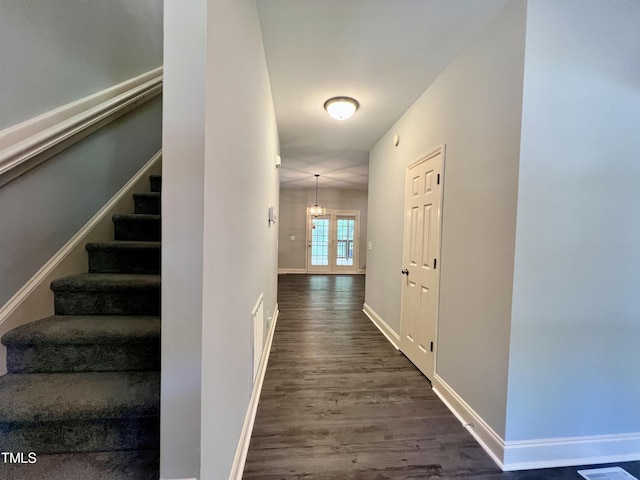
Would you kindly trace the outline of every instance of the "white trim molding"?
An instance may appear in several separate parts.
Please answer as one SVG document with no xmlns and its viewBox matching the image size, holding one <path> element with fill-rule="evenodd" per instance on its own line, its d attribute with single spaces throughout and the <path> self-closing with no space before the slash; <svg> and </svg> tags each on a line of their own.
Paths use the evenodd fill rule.
<svg viewBox="0 0 640 480">
<path fill-rule="evenodd" d="M 433 389 L 436 394 L 458 419 L 499 467 L 504 471 L 511 471 L 622 462 L 640 460 L 640 432 L 621 434 L 526 440 L 522 441 L 504 441 L 436 372 L 434 376 Z"/>
<path fill-rule="evenodd" d="M 148 174 L 160 173 L 162 153 L 160 150 L 52 257 L 0 308 L 0 336 L 15 327 L 53 314 L 53 294 L 49 287 L 51 281 L 56 278 L 87 271 L 87 254 L 85 248 L 87 242 L 113 239 L 113 225 L 111 217 L 116 213 L 128 213 L 133 211 L 133 201 L 131 193 L 148 190 Z M 0 375 L 6 373 L 6 348 L 0 344 Z"/>
<path fill-rule="evenodd" d="M 364 303 L 363 308 L 363 312 L 397 350 L 399 350 L 400 341 L 399 334 L 394 331 L 368 304 Z"/>
<path fill-rule="evenodd" d="M 456 417 L 500 468 L 505 471 L 503 463 L 504 449 L 504 440 L 472 409 L 441 377 L 436 373 L 433 380 L 432 385 L 433 390 L 436 394 Z"/>
<path fill-rule="evenodd" d="M 159 67 L 129 80 L 63 106 L 16 125 L 0 131 L 0 186 L 8 183 L 77 142 L 135 108 L 150 100 L 161 93 L 163 88 L 163 68 Z"/>
<path fill-rule="evenodd" d="M 303 269 L 297 268 L 278 268 L 278 274 L 305 274 L 307 273 L 306 269 L 302 268 Z"/>
<path fill-rule="evenodd" d="M 614 463 L 640 460 L 640 431 L 636 433 L 544 439 L 521 441 L 506 441 L 504 448 L 504 466 L 503 470 L 507 471 L 596 464 L 607 463 Z"/>
<path fill-rule="evenodd" d="M 254 383 L 243 427 L 230 474 L 229 480 L 241 480 L 242 478 L 247 455 L 261 392 L 270 354 L 273 338 L 279 314 L 279 305 L 276 303 L 272 320 L 264 347 L 261 360 L 258 369 L 256 379 Z"/>
</svg>

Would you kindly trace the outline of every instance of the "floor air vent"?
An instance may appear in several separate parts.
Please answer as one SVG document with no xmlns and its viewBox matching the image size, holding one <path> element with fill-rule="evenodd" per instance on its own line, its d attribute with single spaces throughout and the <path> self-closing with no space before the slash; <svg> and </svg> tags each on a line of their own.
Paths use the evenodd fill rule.
<svg viewBox="0 0 640 480">
<path fill-rule="evenodd" d="M 610 467 L 606 468 L 602 468 L 583 470 L 577 472 L 584 478 L 588 480 L 638 480 L 637 478 L 631 475 L 620 467 Z"/>
<path fill-rule="evenodd" d="M 253 369 L 252 382 L 255 381 L 262 354 L 264 339 L 264 317 L 263 298 L 263 294 L 261 294 L 251 314 L 253 334 Z"/>
</svg>

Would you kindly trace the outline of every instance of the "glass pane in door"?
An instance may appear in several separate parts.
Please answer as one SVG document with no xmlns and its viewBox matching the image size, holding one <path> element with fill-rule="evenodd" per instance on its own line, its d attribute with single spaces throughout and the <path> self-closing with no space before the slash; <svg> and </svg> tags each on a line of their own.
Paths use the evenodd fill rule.
<svg viewBox="0 0 640 480">
<path fill-rule="evenodd" d="M 329 265 L 329 228 L 330 218 L 312 218 L 311 251 L 311 265 L 316 266 L 325 266 Z"/>
<path fill-rule="evenodd" d="M 354 239 L 355 219 L 349 218 L 337 218 L 337 241 L 336 245 L 337 249 L 336 256 L 336 266 L 353 266 L 354 261 L 353 257 L 354 253 Z"/>
</svg>

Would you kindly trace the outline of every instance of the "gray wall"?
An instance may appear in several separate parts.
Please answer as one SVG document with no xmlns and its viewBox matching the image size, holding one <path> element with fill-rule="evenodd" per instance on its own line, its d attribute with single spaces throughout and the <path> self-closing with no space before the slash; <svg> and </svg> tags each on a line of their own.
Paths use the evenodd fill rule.
<svg viewBox="0 0 640 480">
<path fill-rule="evenodd" d="M 278 268 L 283 269 L 305 269 L 307 248 L 306 231 L 307 207 L 315 203 L 315 189 L 299 189 L 281 188 L 280 193 L 280 208 L 278 220 L 279 226 L 278 259 Z M 364 190 L 351 190 L 326 188 L 319 190 L 319 203 L 329 209 L 360 210 L 359 269 L 364 269 L 366 265 L 366 257 L 368 193 Z M 295 240 L 291 240 L 291 235 L 295 236 Z"/>
<path fill-rule="evenodd" d="M 525 71 L 522 146 L 520 168 L 507 431 L 507 440 L 640 432 L 640 350 L 637 343 L 640 336 L 640 256 L 638 252 L 640 189 L 640 63 L 640 3 L 634 0 L 603 2 L 599 0 L 529 1 Z"/>
<path fill-rule="evenodd" d="M 252 374 L 252 334 L 251 311 L 262 293 L 265 313 L 272 316 L 276 305 L 277 271 L 277 227 L 268 223 L 269 206 L 278 208 L 279 173 L 274 164 L 278 148 L 278 136 L 255 0 L 170 0 L 165 3 L 165 97 L 163 151 L 163 315 L 161 449 L 161 478 L 228 479 L 249 404 Z"/>
<path fill-rule="evenodd" d="M 161 96 L 153 100 L 107 126 L 0 189 L 0 224 L 6 228 L 0 229 L 0 294 L 0 306 L 16 292 L 161 148 Z"/>
<path fill-rule="evenodd" d="M 517 1 L 510 4 L 470 44 L 375 146 L 370 155 L 369 214 L 368 238 L 373 244 L 373 250 L 367 253 L 366 303 L 396 332 L 400 332 L 401 286 L 404 179 L 406 166 L 440 144 L 446 143 L 441 264 L 440 311 L 436 373 L 451 387 L 501 436 L 505 431 L 506 402 L 517 186 L 524 55 L 525 3 Z M 392 136 L 397 133 L 400 137 L 399 147 L 392 146 Z"/>
<path fill-rule="evenodd" d="M 109 87 L 162 65 L 162 0 L 117 0 L 103 1 L 69 0 L 54 2 L 47 0 L 1 0 L 0 7 L 0 82 L 2 86 L 0 93 L 0 130 Z"/>
<path fill-rule="evenodd" d="M 0 2 L 0 84 L 0 130 L 84 97 L 162 65 L 162 0 L 95 2 L 72 0 L 63 2 L 7 0 Z M 0 306 L 4 303 L 110 199 L 129 178 L 161 148 L 161 101 L 159 97 L 80 142 L 12 183 L 0 188 L 0 252 Z"/>
</svg>

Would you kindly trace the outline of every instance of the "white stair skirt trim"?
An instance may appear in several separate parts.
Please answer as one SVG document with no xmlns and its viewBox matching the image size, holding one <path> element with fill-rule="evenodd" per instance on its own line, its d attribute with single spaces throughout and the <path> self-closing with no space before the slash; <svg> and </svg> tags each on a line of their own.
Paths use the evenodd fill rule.
<svg viewBox="0 0 640 480">
<path fill-rule="evenodd" d="M 148 190 L 148 174 L 160 173 L 162 152 L 160 151 L 151 159 L 47 262 L 0 308 L 0 336 L 15 327 L 53 314 L 53 294 L 49 287 L 51 281 L 56 278 L 68 275 L 85 272 L 87 268 L 87 254 L 85 248 L 86 242 L 109 240 L 113 238 L 113 224 L 111 216 L 116 213 L 130 213 L 133 209 L 132 192 Z M 6 373 L 6 348 L 0 344 L 0 375 Z"/>
<path fill-rule="evenodd" d="M 363 306 L 363 312 L 372 322 L 395 348 L 399 351 L 399 334 L 394 331 L 382 318 L 373 311 L 370 306 L 365 303 Z"/>
<path fill-rule="evenodd" d="M 0 186 L 6 184 L 121 116 L 153 98 L 162 92 L 163 84 L 163 68 L 159 67 L 153 70 L 101 91 L 0 131 Z"/>
<path fill-rule="evenodd" d="M 544 439 L 528 441 L 509 441 L 505 442 L 504 461 L 504 471 L 547 468 L 608 463 L 614 463 L 640 460 L 640 431 L 636 433 Z"/>
<path fill-rule="evenodd" d="M 504 454 L 504 440 L 472 409 L 436 372 L 432 385 L 435 393 L 458 419 L 499 467 L 504 470 L 502 459 Z"/>
<path fill-rule="evenodd" d="M 258 405 L 264 379 L 267 367 L 274 334 L 279 314 L 279 308 L 277 303 L 274 309 L 274 314 L 267 336 L 257 374 L 253 387 L 243 427 L 229 478 L 229 480 L 241 480 L 243 475 L 244 468 L 248 451 Z"/>
</svg>

